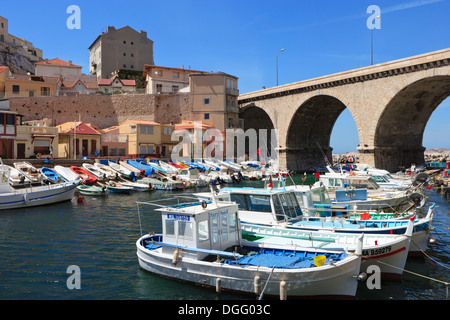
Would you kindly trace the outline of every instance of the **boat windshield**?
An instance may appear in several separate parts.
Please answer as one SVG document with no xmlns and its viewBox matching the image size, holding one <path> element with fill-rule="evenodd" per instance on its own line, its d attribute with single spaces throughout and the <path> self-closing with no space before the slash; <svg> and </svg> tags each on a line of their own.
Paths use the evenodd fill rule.
<svg viewBox="0 0 450 320">
<path fill-rule="evenodd" d="M 272 212 L 270 201 L 270 196 L 268 195 L 241 194 L 231 194 L 230 197 L 231 201 L 236 202 L 240 210 L 253 211 L 268 212 Z"/>
<path fill-rule="evenodd" d="M 274 195 L 274 203 L 276 202 L 275 197 L 279 197 L 280 202 L 285 214 L 286 215 L 288 219 L 292 219 L 296 218 L 302 214 L 301 210 L 296 197 L 294 193 L 283 193 L 278 195 Z"/>
</svg>

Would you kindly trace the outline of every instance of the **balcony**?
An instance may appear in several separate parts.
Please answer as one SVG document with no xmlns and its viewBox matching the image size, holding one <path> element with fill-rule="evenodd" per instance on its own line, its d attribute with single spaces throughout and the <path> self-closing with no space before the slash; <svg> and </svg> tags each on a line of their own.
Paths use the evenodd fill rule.
<svg viewBox="0 0 450 320">
<path fill-rule="evenodd" d="M 230 88 L 226 88 L 226 94 L 229 95 L 235 96 L 239 96 L 239 90 L 237 89 Z"/>
</svg>

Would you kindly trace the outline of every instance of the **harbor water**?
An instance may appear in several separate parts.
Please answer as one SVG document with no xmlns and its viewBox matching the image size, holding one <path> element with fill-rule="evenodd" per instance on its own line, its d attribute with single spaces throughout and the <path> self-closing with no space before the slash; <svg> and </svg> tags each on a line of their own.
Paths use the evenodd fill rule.
<svg viewBox="0 0 450 320">
<path fill-rule="evenodd" d="M 130 194 L 110 194 L 106 196 L 84 196 L 84 201 L 79 202 L 77 197 L 67 202 L 39 207 L 0 211 L 0 299 L 6 300 L 223 300 L 257 299 L 255 297 L 226 293 L 217 294 L 213 290 L 159 277 L 144 271 L 138 265 L 135 242 L 142 233 L 161 232 L 161 219 L 159 213 L 154 211 L 155 207 L 139 206 L 139 216 L 137 203 L 209 190 L 203 188 L 172 192 L 166 191 L 138 192 Z M 436 191 L 429 191 L 430 200 L 437 204 L 432 233 L 437 242 L 428 244 L 428 251 L 420 258 L 408 258 L 403 278 L 395 280 L 382 280 L 380 289 L 369 289 L 366 283 L 361 283 L 358 288 L 356 300 L 447 300 L 447 287 L 441 282 L 449 282 L 450 254 L 449 244 L 450 210 L 450 200 Z M 80 277 L 79 288 L 70 287 L 73 268 L 78 268 Z M 240 182 L 235 186 L 262 186 L 261 182 Z"/>
</svg>

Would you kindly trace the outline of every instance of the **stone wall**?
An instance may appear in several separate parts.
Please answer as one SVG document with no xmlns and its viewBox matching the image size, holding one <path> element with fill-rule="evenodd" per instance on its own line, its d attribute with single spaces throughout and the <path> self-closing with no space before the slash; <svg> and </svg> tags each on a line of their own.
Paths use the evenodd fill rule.
<svg viewBox="0 0 450 320">
<path fill-rule="evenodd" d="M 22 115 L 24 121 L 33 120 L 39 120 L 45 118 L 51 119 L 54 125 L 72 121 L 83 121 L 99 128 L 105 128 L 116 125 L 123 121 L 130 119 L 149 120 L 164 123 L 174 122 L 175 123 L 181 122 L 182 119 L 189 120 L 191 116 L 189 94 L 167 95 L 98 95 L 59 96 L 51 97 L 13 98 L 10 101 L 10 110 L 15 111 Z"/>
</svg>

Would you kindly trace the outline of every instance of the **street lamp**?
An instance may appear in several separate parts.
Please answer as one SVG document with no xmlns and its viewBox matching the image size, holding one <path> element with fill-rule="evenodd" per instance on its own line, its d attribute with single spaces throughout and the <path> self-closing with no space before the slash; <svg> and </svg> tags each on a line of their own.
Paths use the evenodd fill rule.
<svg viewBox="0 0 450 320">
<path fill-rule="evenodd" d="M 371 32 L 371 65 L 373 65 L 373 29 L 374 29 L 372 25 Z M 376 18 L 375 16 L 375 19 L 380 19 L 380 15 L 379 14 Z"/>
<path fill-rule="evenodd" d="M 277 51 L 276 60 L 276 71 L 277 85 L 278 87 L 278 57 L 279 53 L 285 51 L 284 47 L 283 49 L 281 49 L 278 53 Z"/>
</svg>

